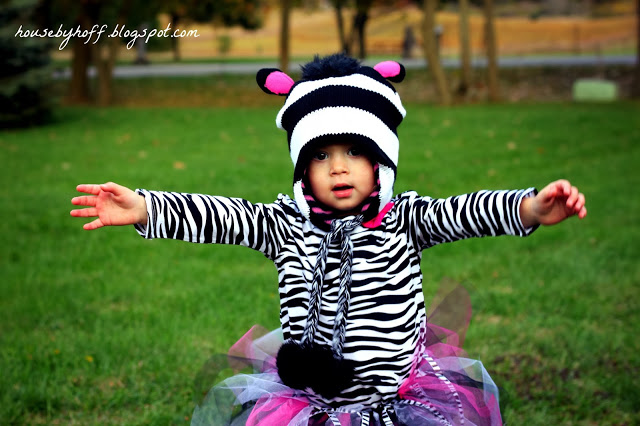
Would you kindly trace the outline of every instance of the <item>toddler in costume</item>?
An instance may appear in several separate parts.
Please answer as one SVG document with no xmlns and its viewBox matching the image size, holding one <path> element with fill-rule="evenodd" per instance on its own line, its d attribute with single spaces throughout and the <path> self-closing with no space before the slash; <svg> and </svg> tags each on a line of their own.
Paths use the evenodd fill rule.
<svg viewBox="0 0 640 426">
<path fill-rule="evenodd" d="M 399 148 L 397 129 L 406 112 L 391 82 L 402 82 L 405 68 L 395 62 L 383 62 L 371 68 L 341 54 L 316 59 L 303 67 L 302 80 L 295 82 L 280 70 L 264 69 L 257 74 L 258 85 L 269 94 L 286 95 L 285 103 L 276 118 L 277 126 L 287 132 L 290 153 L 294 164 L 293 198 L 282 194 L 271 204 L 255 204 L 242 199 L 193 194 L 139 190 L 134 191 L 116 184 L 78 185 L 78 191 L 89 194 L 72 199 L 73 204 L 90 208 L 73 210 L 72 216 L 97 218 L 83 227 L 89 231 L 103 226 L 132 224 L 144 238 L 168 238 L 200 243 L 238 244 L 258 250 L 275 263 L 278 272 L 281 330 L 260 336 L 249 333 L 230 350 L 231 359 L 247 358 L 254 374 L 237 374 L 214 387 L 193 414 L 193 424 L 274 425 L 304 426 L 311 425 L 501 425 L 497 389 L 479 361 L 465 358 L 451 333 L 427 322 L 420 267 L 421 251 L 434 245 L 472 237 L 506 235 L 527 236 L 540 224 L 553 225 L 571 216 L 586 217 L 585 197 L 566 180 L 555 181 L 541 190 L 482 191 L 439 200 L 409 192 L 393 196 Z M 225 401 L 229 401 L 230 410 L 223 410 Z"/>
</svg>

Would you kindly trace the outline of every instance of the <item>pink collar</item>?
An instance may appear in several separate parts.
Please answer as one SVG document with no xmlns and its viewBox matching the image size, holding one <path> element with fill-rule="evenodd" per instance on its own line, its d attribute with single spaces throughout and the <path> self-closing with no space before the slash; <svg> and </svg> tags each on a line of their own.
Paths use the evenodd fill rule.
<svg viewBox="0 0 640 426">
<path fill-rule="evenodd" d="M 386 214 L 387 213 L 393 208 L 394 204 L 393 202 L 388 202 L 385 206 L 378 214 L 377 216 L 361 225 L 367 228 L 375 228 L 381 225 L 383 219 Z"/>
</svg>

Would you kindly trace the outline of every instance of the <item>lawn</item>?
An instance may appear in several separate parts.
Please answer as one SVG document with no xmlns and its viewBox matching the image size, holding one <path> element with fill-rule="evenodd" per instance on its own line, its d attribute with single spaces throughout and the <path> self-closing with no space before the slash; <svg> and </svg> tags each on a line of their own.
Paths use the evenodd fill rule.
<svg viewBox="0 0 640 426">
<path fill-rule="evenodd" d="M 0 305 L 0 424 L 186 424 L 200 392 L 193 383 L 202 367 L 212 355 L 223 353 L 253 324 L 278 327 L 277 275 L 274 266 L 260 254 L 242 247 L 197 245 L 171 241 L 145 241 L 130 227 L 83 231 L 83 220 L 68 216 L 76 184 L 112 180 L 127 186 L 243 197 L 256 202 L 272 202 L 278 192 L 290 193 L 292 171 L 284 133 L 275 128 L 275 107 L 266 106 L 250 108 L 164 108 L 60 109 L 55 122 L 42 128 L 0 132 L 1 186 L 0 190 L 2 294 Z M 555 104 L 436 107 L 408 105 L 408 116 L 400 128 L 401 148 L 397 192 L 411 189 L 437 197 L 485 189 L 540 187 L 557 178 L 567 177 L 586 194 L 589 213 L 584 222 L 574 219 L 555 227 L 541 229 L 526 239 L 506 237 L 460 242 L 427 250 L 423 258 L 424 292 L 429 300 L 444 277 L 465 284 L 475 309 L 465 346 L 471 356 L 482 360 L 501 390 L 501 404 L 507 425 L 619 425 L 640 423 L 638 380 L 640 344 L 635 333 L 640 317 L 639 219 L 640 104 L 621 103 L 601 105 Z"/>
</svg>

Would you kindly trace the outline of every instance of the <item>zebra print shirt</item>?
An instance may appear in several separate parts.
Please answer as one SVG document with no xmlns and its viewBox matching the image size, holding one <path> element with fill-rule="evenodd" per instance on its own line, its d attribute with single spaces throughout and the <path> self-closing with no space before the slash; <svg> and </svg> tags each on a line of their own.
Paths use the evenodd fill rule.
<svg viewBox="0 0 640 426">
<path fill-rule="evenodd" d="M 522 199 L 533 194 L 535 189 L 504 191 L 484 191 L 442 199 L 419 196 L 416 192 L 406 192 L 392 199 L 393 208 L 385 214 L 380 225 L 373 229 L 360 226 L 350 235 L 354 246 L 351 296 L 343 355 L 356 362 L 356 382 L 338 397 L 328 401 L 311 394 L 311 400 L 340 409 L 375 407 L 394 398 L 401 383 L 408 376 L 416 353 L 421 329 L 426 320 L 420 264 L 422 250 L 438 244 L 473 237 L 508 235 L 526 236 L 534 230 L 522 228 L 518 209 Z M 272 204 L 254 204 L 242 199 L 193 194 L 136 190 L 145 197 L 148 213 L 148 227 L 137 226 L 138 233 L 146 238 L 168 238 L 200 243 L 235 244 L 258 250 L 275 263 L 279 279 L 280 318 L 284 339 L 301 340 L 307 316 L 308 298 L 319 245 L 325 232 L 312 225 L 301 213 L 292 199 L 282 193 Z M 339 276 L 339 248 L 332 245 L 329 250 L 316 342 L 330 346 L 337 303 Z"/>
</svg>

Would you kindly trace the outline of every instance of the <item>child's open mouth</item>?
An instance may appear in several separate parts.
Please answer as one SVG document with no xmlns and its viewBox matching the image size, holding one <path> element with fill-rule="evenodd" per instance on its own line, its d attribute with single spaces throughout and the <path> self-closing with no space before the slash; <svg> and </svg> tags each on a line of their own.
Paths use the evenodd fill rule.
<svg viewBox="0 0 640 426">
<path fill-rule="evenodd" d="M 332 191 L 336 197 L 341 198 L 345 198 L 350 196 L 354 188 L 352 186 L 346 185 L 336 185 L 332 190 Z"/>
</svg>

